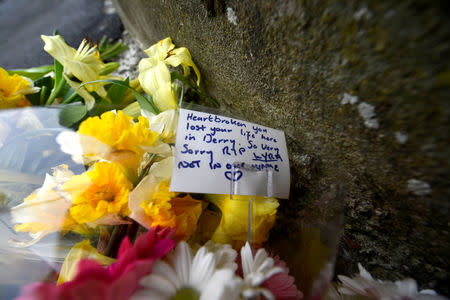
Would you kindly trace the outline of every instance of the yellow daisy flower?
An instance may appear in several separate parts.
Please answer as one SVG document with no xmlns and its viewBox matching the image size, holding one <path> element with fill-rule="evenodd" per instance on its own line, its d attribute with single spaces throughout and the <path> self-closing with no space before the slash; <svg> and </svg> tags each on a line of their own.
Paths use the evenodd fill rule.
<svg viewBox="0 0 450 300">
<path fill-rule="evenodd" d="M 79 224 L 89 223 L 100 224 L 110 224 L 121 221 L 121 217 L 129 215 L 128 204 L 128 196 L 130 191 L 134 186 L 127 178 L 117 164 L 103 161 L 96 163 L 92 169 L 80 175 L 74 176 L 64 183 L 63 189 L 71 195 L 72 199 L 73 205 L 70 209 L 70 216 Z"/>
<path fill-rule="evenodd" d="M 148 228 L 158 226 L 176 228 L 175 237 L 178 239 L 187 239 L 195 232 L 198 220 L 202 212 L 202 202 L 191 197 L 192 196 L 179 197 L 174 193 L 169 191 L 169 184 L 173 160 L 173 157 L 169 157 L 153 165 L 148 176 L 144 177 L 143 179 L 130 194 L 129 201 L 130 217 L 137 221 L 143 226 Z"/>
<path fill-rule="evenodd" d="M 75 162 L 82 163 L 87 163 L 98 160 L 103 159 L 115 162 L 121 165 L 124 169 L 128 178 L 134 182 L 137 180 L 137 171 L 141 158 L 145 152 L 153 150 L 151 146 L 159 144 L 158 132 L 152 132 L 149 128 L 149 122 L 145 117 L 141 116 L 138 118 L 138 122 L 133 122 L 133 118 L 125 114 L 121 111 L 113 112 L 104 112 L 100 117 L 91 117 L 82 122 L 77 133 L 66 131 L 58 135 L 57 141 L 61 146 L 61 151 L 71 154 Z"/>
<path fill-rule="evenodd" d="M 20 76 L 17 74 L 10 76 L 7 71 L 0 67 L 0 109 L 22 107 L 31 105 L 29 101 L 25 97 L 26 94 L 35 93 L 39 91 L 39 87 L 33 87 L 33 83 L 30 79 Z"/>
<path fill-rule="evenodd" d="M 141 156 L 145 152 L 142 148 L 142 146 L 151 146 L 158 138 L 158 134 L 149 130 L 149 123 L 147 118 L 141 116 L 138 118 L 138 122 L 134 123 L 133 118 L 125 114 L 119 110 L 117 114 L 111 111 L 103 113 L 100 117 L 91 117 L 82 122 L 77 132 L 80 134 L 92 136 L 104 143 L 119 151 L 123 150 L 127 151 L 131 151 Z"/>
</svg>

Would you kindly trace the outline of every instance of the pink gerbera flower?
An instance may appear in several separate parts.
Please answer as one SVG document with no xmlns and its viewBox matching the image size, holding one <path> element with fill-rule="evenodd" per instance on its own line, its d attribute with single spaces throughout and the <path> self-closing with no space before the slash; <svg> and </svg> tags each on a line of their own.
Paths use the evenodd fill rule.
<svg viewBox="0 0 450 300">
<path fill-rule="evenodd" d="M 248 299 L 252 299 L 258 296 L 263 299 L 268 300 L 298 300 L 302 298 L 303 294 L 297 288 L 294 282 L 294 278 L 288 275 L 289 269 L 284 262 L 277 256 L 269 255 L 264 248 L 257 249 L 252 249 L 248 242 L 241 249 L 240 255 L 238 258 L 238 267 L 237 274 L 241 276 L 245 280 L 241 292 L 241 297 Z"/>
<path fill-rule="evenodd" d="M 173 234 L 173 230 L 166 228 L 162 230 L 152 228 L 146 233 L 140 236 L 133 246 L 127 236 L 123 239 L 118 254 L 118 260 L 106 268 L 93 260 L 87 259 L 81 260 L 78 265 L 78 272 L 74 279 L 68 282 L 58 285 L 47 283 L 34 283 L 23 288 L 21 295 L 15 300 L 33 300 L 56 299 L 66 300 L 77 299 L 89 300 L 90 299 L 99 299 L 118 300 L 127 299 L 134 293 L 138 286 L 140 279 L 149 273 L 154 261 L 166 255 L 174 246 L 175 242 L 168 237 Z"/>
<path fill-rule="evenodd" d="M 298 300 L 303 298 L 302 292 L 298 290 L 295 284 L 293 277 L 289 275 L 289 269 L 286 265 L 285 262 L 280 259 L 278 255 L 273 257 L 276 268 L 277 267 L 281 267 L 284 271 L 273 275 L 265 281 L 264 280 L 263 286 L 270 290 L 274 296 L 278 300 Z"/>
</svg>

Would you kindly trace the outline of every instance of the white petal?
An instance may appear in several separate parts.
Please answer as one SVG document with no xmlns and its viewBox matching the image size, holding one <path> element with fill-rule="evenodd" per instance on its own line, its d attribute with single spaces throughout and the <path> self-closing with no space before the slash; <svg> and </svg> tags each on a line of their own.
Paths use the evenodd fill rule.
<svg viewBox="0 0 450 300">
<path fill-rule="evenodd" d="M 190 276 L 189 284 L 194 287 L 198 288 L 200 291 L 205 284 L 206 284 L 213 274 L 215 269 L 215 264 L 214 255 L 211 253 L 207 253 L 206 249 L 202 246 L 196 254 L 193 260 L 191 269 Z"/>
<path fill-rule="evenodd" d="M 218 300 L 230 300 L 237 299 L 240 292 L 241 279 L 236 276 L 232 270 L 228 269 L 222 269 L 216 271 L 211 277 L 206 286 L 201 290 L 200 300 L 207 300 L 211 299 Z"/>
<path fill-rule="evenodd" d="M 168 277 L 162 276 L 159 274 L 151 273 L 151 274 L 141 279 L 140 283 L 147 289 L 155 292 L 168 298 L 176 293 L 176 283 L 173 283 Z"/>
<path fill-rule="evenodd" d="M 176 247 L 174 255 L 173 262 L 174 269 L 182 285 L 189 283 L 189 278 L 192 259 L 190 249 L 188 245 L 183 241 Z"/>
<path fill-rule="evenodd" d="M 157 261 L 153 264 L 152 269 L 152 274 L 158 275 L 166 279 L 174 285 L 176 289 L 179 289 L 182 285 L 174 269 L 168 264 L 162 261 Z M 143 284 L 145 283 L 144 281 Z"/>
<path fill-rule="evenodd" d="M 132 296 L 130 299 L 131 300 L 168 300 L 169 298 L 163 295 L 162 295 L 155 291 L 149 290 L 137 290 Z"/>
<path fill-rule="evenodd" d="M 241 248 L 241 255 L 242 267 L 244 278 L 250 273 L 252 272 L 253 261 L 253 257 L 252 252 L 250 246 L 248 242 L 246 242 L 245 246 Z"/>
<path fill-rule="evenodd" d="M 358 267 L 360 274 L 360 276 L 364 278 L 369 280 L 373 280 L 373 278 L 369 272 L 359 263 L 358 262 Z"/>
</svg>

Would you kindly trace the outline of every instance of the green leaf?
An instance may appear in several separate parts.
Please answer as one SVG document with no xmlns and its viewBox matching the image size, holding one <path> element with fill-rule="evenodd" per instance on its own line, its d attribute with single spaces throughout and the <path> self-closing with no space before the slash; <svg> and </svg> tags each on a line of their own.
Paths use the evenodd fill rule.
<svg viewBox="0 0 450 300">
<path fill-rule="evenodd" d="M 107 41 L 107 37 L 104 35 L 101 40 L 98 46 L 98 48 L 99 52 L 103 52 L 105 48 Z"/>
<path fill-rule="evenodd" d="M 41 87 L 41 88 L 40 92 L 26 95 L 26 97 L 30 102 L 34 106 L 38 105 L 42 105 L 46 102 L 41 102 L 41 98 L 44 101 L 48 98 L 53 87 L 53 80 L 50 76 L 46 76 L 38 79 L 34 81 L 34 86 L 37 87 Z M 46 87 L 45 89 L 42 87 Z"/>
<path fill-rule="evenodd" d="M 107 95 L 113 104 L 117 104 L 120 103 L 126 91 L 129 87 L 129 78 L 122 82 L 126 85 L 124 86 L 122 85 L 112 84 L 109 88 L 107 92 Z"/>
<path fill-rule="evenodd" d="M 117 62 L 108 62 L 110 63 L 106 63 L 103 68 L 99 73 L 99 75 L 107 75 L 113 72 L 117 69 L 119 68 L 120 64 Z"/>
<path fill-rule="evenodd" d="M 104 113 L 105 112 L 117 109 L 117 105 L 115 105 L 111 103 L 105 99 L 101 98 L 99 98 L 96 102 L 91 110 L 89 110 L 88 114 L 91 116 L 98 116 Z"/>
<path fill-rule="evenodd" d="M 74 105 L 68 105 L 64 107 L 61 111 L 59 115 L 59 121 L 60 125 L 67 127 L 71 127 L 72 126 L 83 119 L 86 115 L 87 114 L 87 110 L 85 105 L 81 105 L 78 104 Z"/>
<path fill-rule="evenodd" d="M 51 93 L 46 102 L 45 105 L 51 105 L 60 92 L 61 90 L 64 86 L 66 82 L 66 81 L 63 76 L 63 69 L 64 69 L 61 63 L 59 63 L 55 58 L 54 63 L 55 81 L 54 86 Z"/>
<path fill-rule="evenodd" d="M 102 51 L 98 50 L 100 51 L 100 56 L 103 61 L 107 60 L 119 54 L 128 49 L 128 47 L 120 41 L 117 41 L 117 42 L 111 45 L 112 44 L 108 42 L 108 44 L 103 47 Z"/>
<path fill-rule="evenodd" d="M 54 62 L 55 81 L 55 86 L 58 86 L 63 78 L 62 73 L 64 68 L 62 64 L 55 59 Z"/>
<path fill-rule="evenodd" d="M 144 98 L 139 92 L 132 88 L 127 85 L 125 85 L 123 81 L 117 80 L 107 79 L 103 79 L 105 80 L 98 80 L 85 83 L 80 86 L 83 86 L 91 83 L 104 82 L 111 83 L 125 87 L 131 90 L 136 99 L 140 105 L 142 109 L 144 109 L 155 114 L 159 114 L 161 112 L 160 111 L 156 106 L 153 101 L 151 96 L 146 94 Z"/>
<path fill-rule="evenodd" d="M 68 104 L 74 102 L 81 102 L 83 101 L 82 97 L 81 97 L 71 88 L 69 88 L 66 92 L 63 97 L 62 104 Z"/>
<path fill-rule="evenodd" d="M 220 108 L 220 104 L 215 99 L 211 97 L 206 94 L 202 93 L 199 89 L 192 84 L 191 84 L 189 80 L 182 75 L 176 72 L 171 72 L 171 80 L 177 79 L 186 84 L 196 93 L 200 96 L 206 99 L 212 103 L 216 108 Z"/>
<path fill-rule="evenodd" d="M 7 71 L 9 75 L 17 74 L 31 79 L 32 80 L 36 80 L 42 77 L 53 70 L 53 66 L 51 65 L 46 65 L 44 66 L 36 67 L 25 69 L 19 69 L 9 70 Z"/>
</svg>

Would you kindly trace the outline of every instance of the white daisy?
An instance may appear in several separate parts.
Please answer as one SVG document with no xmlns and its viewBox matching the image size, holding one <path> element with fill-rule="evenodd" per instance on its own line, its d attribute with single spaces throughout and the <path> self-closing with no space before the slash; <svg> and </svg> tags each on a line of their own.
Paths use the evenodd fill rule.
<svg viewBox="0 0 450 300">
<path fill-rule="evenodd" d="M 140 282 L 144 289 L 139 290 L 133 295 L 132 300 L 148 299 L 163 300 L 191 299 L 200 300 L 227 300 L 238 299 L 240 289 L 241 279 L 235 275 L 236 265 L 232 263 L 236 257 L 236 252 L 228 246 L 221 246 L 210 243 L 200 248 L 193 258 L 189 246 L 184 242 L 180 242 L 173 254 L 168 259 L 168 263 L 161 260 L 154 263 L 150 274 L 142 279 Z"/>
<path fill-rule="evenodd" d="M 339 280 L 342 282 L 342 286 L 339 288 L 339 292 L 346 295 L 356 295 L 378 300 L 390 300 L 413 299 L 427 300 L 426 299 L 442 300 L 447 298 L 438 295 L 432 290 L 423 290 L 419 292 L 416 281 L 412 279 L 403 279 L 405 280 L 395 282 L 375 280 L 370 274 L 360 263 L 358 266 L 360 273 L 352 278 L 342 275 L 338 275 Z"/>
<path fill-rule="evenodd" d="M 262 294 L 266 299 L 271 300 L 275 299 L 272 293 L 266 288 L 261 287 L 263 282 L 272 276 L 283 271 L 283 268 L 275 266 L 274 260 L 270 258 L 264 249 L 259 249 L 254 258 L 249 243 L 247 242 L 244 247 L 241 248 L 241 257 L 244 282 L 242 286 L 241 296 L 246 299 L 252 299 L 257 297 Z"/>
</svg>

